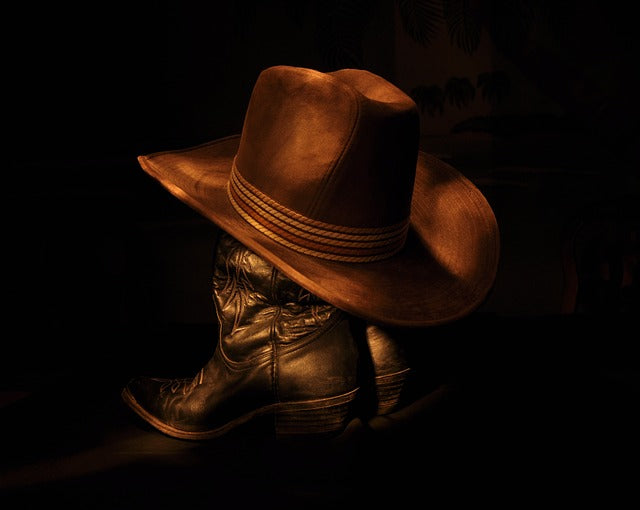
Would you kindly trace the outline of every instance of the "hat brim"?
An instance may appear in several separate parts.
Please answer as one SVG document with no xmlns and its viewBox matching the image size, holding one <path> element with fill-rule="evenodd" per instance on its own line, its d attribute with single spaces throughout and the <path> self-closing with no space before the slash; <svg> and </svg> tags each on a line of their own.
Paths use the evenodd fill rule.
<svg viewBox="0 0 640 510">
<path fill-rule="evenodd" d="M 403 327 L 422 327 L 447 323 L 468 315 L 484 301 L 495 280 L 499 256 L 499 230 L 493 211 L 483 195 L 470 181 L 454 168 L 433 156 L 421 151 L 418 158 L 412 205 L 411 224 L 406 244 L 402 251 L 387 260 L 365 263 L 334 262 L 299 253 L 272 240 L 255 229 L 239 216 L 228 199 L 226 190 L 233 159 L 239 146 L 240 136 L 232 136 L 185 149 L 152 153 L 137 158 L 143 169 L 158 181 L 171 193 L 269 262 L 298 284 L 340 309 L 374 323 Z"/>
</svg>

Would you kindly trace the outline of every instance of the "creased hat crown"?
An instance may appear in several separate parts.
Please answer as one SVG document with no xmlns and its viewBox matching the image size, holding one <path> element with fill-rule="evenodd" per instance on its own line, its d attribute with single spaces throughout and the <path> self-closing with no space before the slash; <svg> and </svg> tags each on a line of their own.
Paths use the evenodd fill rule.
<svg viewBox="0 0 640 510">
<path fill-rule="evenodd" d="M 278 65 L 261 72 L 256 81 L 245 116 L 242 132 L 195 146 L 138 156 L 141 167 L 176 197 L 185 202 L 296 283 L 329 304 L 374 323 L 401 326 L 429 326 L 449 322 L 467 315 L 481 304 L 494 284 L 500 252 L 499 230 L 492 208 L 478 188 L 454 167 L 418 148 L 419 120 L 416 104 L 393 84 L 367 71 L 347 69 L 329 73 Z"/>
<path fill-rule="evenodd" d="M 348 261 L 374 260 L 387 257 L 401 249 L 408 228 L 418 149 L 419 120 L 416 105 L 408 96 L 385 80 L 369 72 L 360 70 L 344 70 L 326 74 L 311 70 L 277 65 L 264 71 L 258 77 L 247 111 L 231 179 L 230 197 L 239 213 L 255 227 L 291 248 L 319 257 Z"/>
</svg>

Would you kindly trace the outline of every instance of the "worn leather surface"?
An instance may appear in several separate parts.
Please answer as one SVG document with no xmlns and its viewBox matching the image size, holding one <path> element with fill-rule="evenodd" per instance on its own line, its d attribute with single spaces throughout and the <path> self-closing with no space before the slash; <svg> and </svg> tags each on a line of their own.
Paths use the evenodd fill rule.
<svg viewBox="0 0 640 510">
<path fill-rule="evenodd" d="M 195 432 L 217 429 L 267 406 L 340 396 L 357 389 L 358 353 L 353 330 L 357 323 L 347 314 L 307 292 L 229 235 L 221 233 L 216 251 L 212 291 L 220 325 L 220 337 L 213 356 L 194 378 L 176 380 L 141 377 L 134 378 L 126 388 L 137 404 L 155 420 L 176 429 Z"/>
<path fill-rule="evenodd" d="M 235 163 L 243 177 L 268 197 L 285 207 L 315 220 L 331 224 L 358 227 L 383 227 L 405 220 L 409 217 L 418 149 L 419 117 L 416 105 L 409 96 L 382 78 L 368 71 L 347 69 L 325 74 L 312 70 L 286 66 L 274 66 L 260 74 L 249 103 Z"/>
<path fill-rule="evenodd" d="M 392 375 L 406 370 L 410 367 L 407 355 L 404 350 L 401 343 L 388 331 L 377 325 L 368 324 L 366 328 L 367 342 L 367 346 L 373 366 L 373 370 L 376 377 L 380 377 Z"/>
<path fill-rule="evenodd" d="M 491 207 L 479 189 L 458 170 L 418 148 L 419 115 L 415 103 L 395 85 L 365 70 L 344 70 L 328 73 L 291 66 L 276 66 L 263 70 L 255 83 L 240 136 L 233 136 L 182 149 L 158 152 L 138 157 L 142 168 L 178 199 L 187 204 L 317 296 L 361 319 L 394 327 L 424 327 L 445 324 L 469 314 L 483 302 L 494 283 L 499 257 L 499 228 Z M 404 238 L 405 220 L 411 220 Z"/>
</svg>

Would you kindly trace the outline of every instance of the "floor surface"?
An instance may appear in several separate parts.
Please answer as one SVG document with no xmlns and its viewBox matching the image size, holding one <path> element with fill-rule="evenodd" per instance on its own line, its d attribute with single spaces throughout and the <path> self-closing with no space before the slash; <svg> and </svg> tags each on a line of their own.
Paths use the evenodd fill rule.
<svg viewBox="0 0 640 510">
<path fill-rule="evenodd" d="M 40 508 L 44 505 L 108 509 L 235 506 L 242 508 L 352 508 L 354 504 L 376 508 L 481 502 L 508 506 L 562 504 L 591 501 L 609 504 L 629 496 L 637 481 L 639 385 L 637 356 L 624 335 L 631 324 L 621 320 L 615 327 L 573 318 L 501 319 L 484 315 L 432 332 L 431 342 L 414 352 L 414 375 L 402 406 L 389 416 L 362 420 L 355 417 L 342 435 L 324 440 L 280 441 L 271 435 L 268 419 L 245 426 L 216 440 L 196 443 L 169 438 L 143 424 L 120 400 L 119 391 L 130 375 L 155 370 L 156 375 L 194 368 L 206 350 L 209 327 L 176 329 L 154 340 L 167 348 L 169 336 L 178 335 L 202 349 L 182 358 L 176 349 L 150 363 L 125 340 L 101 360 L 50 360 L 60 368 L 46 380 L 32 380 L 21 398 L 6 398 L 0 414 L 3 425 L 0 491 L 2 509 Z M 46 374 L 45 367 L 34 367 L 34 373 Z"/>
</svg>

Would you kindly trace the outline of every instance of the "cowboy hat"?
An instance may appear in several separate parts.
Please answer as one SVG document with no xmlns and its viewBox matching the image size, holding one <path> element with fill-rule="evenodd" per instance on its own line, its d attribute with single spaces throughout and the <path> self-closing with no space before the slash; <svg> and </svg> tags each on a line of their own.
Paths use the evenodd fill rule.
<svg viewBox="0 0 640 510">
<path fill-rule="evenodd" d="M 256 81 L 244 119 L 242 133 L 184 149 L 159 152 L 137 157 L 141 167 L 173 194 L 276 267 L 302 287 L 344 311 L 377 324 L 406 327 L 430 326 L 453 321 L 470 313 L 484 301 L 495 280 L 499 255 L 499 231 L 493 211 L 481 192 L 455 168 L 419 149 L 419 116 L 414 101 L 390 82 L 366 70 L 346 69 L 327 73 L 291 66 L 273 66 L 262 71 Z"/>
</svg>

